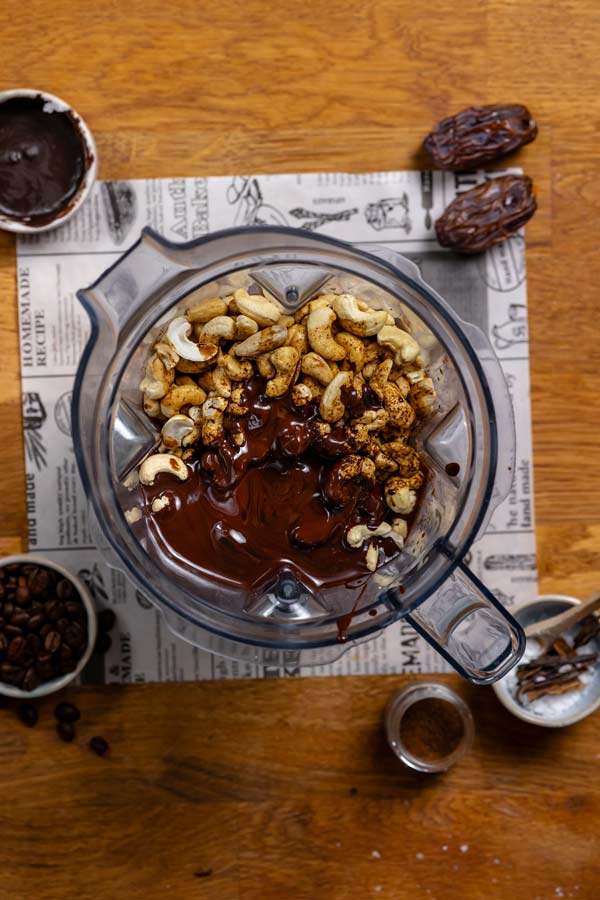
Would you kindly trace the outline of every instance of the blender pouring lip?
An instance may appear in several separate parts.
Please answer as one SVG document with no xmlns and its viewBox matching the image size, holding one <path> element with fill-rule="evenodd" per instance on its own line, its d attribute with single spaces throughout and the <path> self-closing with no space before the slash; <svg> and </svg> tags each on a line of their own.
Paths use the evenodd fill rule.
<svg viewBox="0 0 600 900">
<path fill-rule="evenodd" d="M 105 518 L 87 474 L 87 463 L 82 449 L 84 437 L 80 428 L 79 413 L 83 382 L 89 362 L 100 336 L 98 303 L 93 303 L 89 294 L 106 282 L 107 277 L 149 239 L 155 247 L 155 252 L 160 252 L 160 247 L 178 255 L 229 238 L 250 238 L 262 234 L 273 238 L 302 239 L 303 244 L 322 250 L 323 246 L 333 248 L 340 254 L 350 254 L 387 271 L 387 275 L 408 285 L 425 302 L 434 306 L 436 314 L 444 319 L 455 341 L 460 343 L 476 373 L 486 409 L 490 452 L 485 489 L 480 497 L 478 510 L 471 519 L 469 533 L 461 539 L 459 555 L 447 560 L 448 564 L 422 591 L 418 599 L 419 605 L 437 590 L 461 560 L 476 536 L 487 513 L 493 490 L 497 464 L 497 429 L 491 392 L 479 360 L 460 329 L 463 324 L 423 283 L 415 280 L 408 271 L 399 272 L 398 266 L 361 248 L 356 248 L 325 236 L 310 236 L 300 229 L 259 226 L 252 228 L 230 229 L 212 234 L 184 244 L 170 242 L 150 229 L 145 229 L 139 241 L 97 279 L 91 287 L 77 293 L 92 322 L 92 333 L 86 346 L 77 375 L 73 397 L 73 419 L 76 456 L 87 494 L 99 519 Z M 339 652 L 344 651 L 355 642 L 376 635 L 386 625 L 408 613 L 406 598 L 388 591 L 380 594 L 378 599 L 387 598 L 388 609 L 384 624 L 380 619 L 362 623 L 361 628 Z M 232 640 L 231 632 L 227 630 L 227 621 L 222 629 L 215 620 L 200 622 L 149 583 L 145 588 L 161 606 L 166 605 L 174 614 L 188 620 L 191 627 L 201 627 L 227 640 Z M 296 640 L 292 635 L 293 626 L 278 622 L 273 638 L 281 640 L 284 634 L 286 648 L 303 649 L 330 646 L 331 640 L 321 638 Z M 135 581 L 138 576 L 136 562 L 121 551 L 118 540 L 111 531 L 105 535 L 119 559 L 119 566 L 125 566 Z M 290 266 L 319 265 L 306 257 L 306 247 L 292 255 L 283 241 L 272 247 L 273 254 L 287 253 Z M 215 275 L 200 280 L 196 277 L 192 288 L 193 274 L 179 266 L 175 274 L 181 275 L 179 297 L 214 279 Z M 217 269 L 229 272 L 256 267 L 249 250 L 237 268 L 226 264 L 231 257 L 221 257 Z M 118 386 L 127 362 L 125 361 L 114 375 L 109 404 L 113 415 Z M 351 260 L 345 267 L 339 258 L 321 263 L 354 276 Z M 105 434 L 101 434 L 104 444 L 102 453 L 104 466 L 110 466 L 110 443 Z M 265 647 L 264 641 L 246 634 L 241 638 L 237 634 L 234 639 L 259 647 Z M 261 259 L 259 265 L 263 270 L 282 263 L 278 260 L 271 262 Z M 466 495 L 451 527 L 457 528 L 466 500 Z M 159 310 L 150 324 L 156 323 L 164 310 Z M 383 290 L 393 293 L 388 285 L 379 285 Z M 370 272 L 369 280 L 377 286 L 377 281 Z M 109 311 L 104 306 L 100 312 L 106 315 Z M 115 315 L 110 311 L 111 318 L 115 327 Z M 264 252 L 260 246 L 255 252 Z M 145 332 L 150 327 L 146 321 Z"/>
</svg>

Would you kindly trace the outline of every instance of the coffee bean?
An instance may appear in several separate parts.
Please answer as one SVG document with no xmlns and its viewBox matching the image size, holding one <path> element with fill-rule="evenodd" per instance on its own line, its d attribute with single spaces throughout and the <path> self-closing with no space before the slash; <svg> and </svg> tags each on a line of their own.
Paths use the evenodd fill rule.
<svg viewBox="0 0 600 900">
<path fill-rule="evenodd" d="M 3 612 L 5 619 L 10 619 L 14 612 L 15 608 L 14 604 L 8 600 L 4 605 Z"/>
<path fill-rule="evenodd" d="M 12 563 L 5 566 L 4 570 L 7 576 L 16 576 L 20 569 L 20 563 Z"/>
<path fill-rule="evenodd" d="M 23 669 L 19 666 L 6 662 L 5 662 L 0 665 L 0 679 L 6 683 L 16 686 L 21 686 L 25 674 Z"/>
<path fill-rule="evenodd" d="M 23 702 L 18 704 L 16 711 L 17 716 L 22 723 L 28 727 L 35 727 L 39 717 L 38 712 L 35 706 L 28 702 Z"/>
<path fill-rule="evenodd" d="M 52 597 L 44 602 L 44 611 L 48 619 L 54 611 L 58 605 L 60 601 L 56 597 Z"/>
<path fill-rule="evenodd" d="M 28 626 L 30 618 L 29 614 L 26 610 L 18 609 L 12 615 L 10 620 L 11 624 L 16 626 L 20 628 L 24 628 Z"/>
<path fill-rule="evenodd" d="M 108 651 L 112 645 L 112 641 L 110 635 L 104 632 L 99 634 L 96 641 L 94 648 L 94 653 L 101 655 L 103 655 L 108 652 Z"/>
<path fill-rule="evenodd" d="M 53 630 L 49 631 L 44 640 L 44 646 L 47 652 L 52 653 L 56 652 L 59 648 L 62 642 L 62 638 L 59 632 Z"/>
<path fill-rule="evenodd" d="M 11 638 L 18 635 L 20 635 L 23 633 L 23 629 L 13 624 L 6 624 L 4 627 L 4 632 L 6 636 Z"/>
<path fill-rule="evenodd" d="M 56 730 L 59 737 L 62 740 L 66 742 L 72 742 L 75 737 L 75 729 L 74 725 L 70 722 L 65 721 L 61 721 L 56 725 Z"/>
<path fill-rule="evenodd" d="M 32 691 L 40 684 L 40 680 L 34 666 L 30 666 L 25 673 L 23 681 L 23 689 L 28 691 Z"/>
<path fill-rule="evenodd" d="M 37 631 L 41 628 L 44 623 L 45 619 L 43 613 L 36 613 L 29 618 L 28 626 L 31 631 Z M 51 626 L 48 626 L 49 631 Z"/>
<path fill-rule="evenodd" d="M 3 582 L 0 582 L 0 601 L 4 599 L 5 594 L 6 590 L 5 586 Z"/>
<path fill-rule="evenodd" d="M 74 649 L 78 649 L 85 645 L 86 641 L 86 635 L 81 626 L 76 623 L 72 623 L 66 630 L 64 634 L 64 639 L 67 644 Z"/>
<path fill-rule="evenodd" d="M 7 661 L 16 665 L 22 665 L 25 657 L 27 647 L 26 640 L 23 636 L 16 636 L 11 641 L 6 652 Z"/>
<path fill-rule="evenodd" d="M 41 639 L 45 638 L 48 633 L 52 630 L 52 626 L 50 623 L 46 623 L 41 626 L 39 632 Z"/>
<path fill-rule="evenodd" d="M 9 643 L 7 638 L 5 634 L 1 632 L 0 633 L 0 653 L 3 653 L 7 648 Z"/>
<path fill-rule="evenodd" d="M 54 711 L 55 717 L 60 721 L 73 723 L 79 720 L 81 715 L 80 711 L 76 705 L 68 702 L 61 702 L 56 707 Z"/>
<path fill-rule="evenodd" d="M 101 632 L 107 632 L 111 631 L 115 624 L 116 620 L 116 616 L 113 610 L 109 608 L 100 611 L 97 618 L 98 624 L 98 630 Z"/>
<path fill-rule="evenodd" d="M 62 618 L 57 621 L 55 627 L 57 631 L 63 635 L 65 634 L 66 629 L 68 629 L 70 625 L 70 620 L 66 618 Z"/>
<path fill-rule="evenodd" d="M 49 654 L 41 654 L 38 658 L 35 668 L 40 678 L 46 681 L 52 680 L 58 676 L 58 668 L 55 662 Z"/>
<path fill-rule="evenodd" d="M 65 602 L 66 614 L 72 619 L 76 619 L 81 620 L 86 618 L 86 612 L 80 600 L 69 600 Z"/>
<path fill-rule="evenodd" d="M 95 736 L 90 739 L 89 744 L 90 749 L 95 753 L 100 756 L 104 756 L 109 749 L 109 745 L 107 741 L 103 737 L 99 736 Z"/>
<path fill-rule="evenodd" d="M 18 578 L 18 584 L 15 597 L 17 605 L 22 606 L 26 606 L 29 604 L 31 597 L 30 591 L 27 585 L 27 582 L 24 576 L 20 575 Z"/>
<path fill-rule="evenodd" d="M 56 605 L 52 607 L 51 611 L 47 614 L 50 621 L 55 623 L 66 616 L 66 609 L 63 603 L 57 601 Z"/>
<path fill-rule="evenodd" d="M 45 593 L 49 588 L 51 580 L 49 570 L 36 567 L 33 572 L 30 573 L 28 579 L 28 585 L 32 594 L 39 595 Z"/>
<path fill-rule="evenodd" d="M 60 579 L 57 584 L 56 588 L 56 592 L 57 596 L 61 601 L 65 601 L 70 599 L 75 592 L 75 590 L 71 582 L 66 579 Z"/>
<path fill-rule="evenodd" d="M 26 638 L 27 651 L 33 658 L 37 658 L 41 647 L 41 642 L 39 637 L 35 634 L 29 634 Z"/>
<path fill-rule="evenodd" d="M 43 604 L 38 600 L 32 600 L 30 607 L 29 607 L 31 615 L 44 614 L 44 608 Z"/>
</svg>

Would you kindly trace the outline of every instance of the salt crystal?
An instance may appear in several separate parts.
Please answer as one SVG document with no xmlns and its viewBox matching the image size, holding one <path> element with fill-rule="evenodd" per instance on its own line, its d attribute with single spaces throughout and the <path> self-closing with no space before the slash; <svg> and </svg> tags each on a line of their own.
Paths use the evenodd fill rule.
<svg viewBox="0 0 600 900">
<path fill-rule="evenodd" d="M 500 865 L 501 863 L 501 861 L 498 857 L 494 858 L 493 863 L 496 865 Z"/>
<path fill-rule="evenodd" d="M 557 886 L 555 889 L 555 895 L 558 897 L 564 897 L 564 893 L 561 887 Z"/>
<path fill-rule="evenodd" d="M 375 850 L 373 850 L 371 854 L 372 857 L 376 859 L 380 859 L 381 858 L 381 854 L 379 851 Z"/>
<path fill-rule="evenodd" d="M 341 848 L 341 842 L 337 841 L 335 844 L 336 848 Z"/>
<path fill-rule="evenodd" d="M 469 850 L 469 846 L 468 844 L 464 844 L 460 846 L 460 852 L 465 853 Z"/>
<path fill-rule="evenodd" d="M 380 885 L 375 885 L 374 887 L 374 891 L 378 893 L 382 891 L 382 886 Z"/>
<path fill-rule="evenodd" d="M 443 845 L 441 850 L 445 852 L 448 851 L 448 845 Z"/>
<path fill-rule="evenodd" d="M 420 852 L 417 852 L 416 855 L 416 859 L 421 861 L 425 859 L 425 857 L 424 853 Z"/>
</svg>

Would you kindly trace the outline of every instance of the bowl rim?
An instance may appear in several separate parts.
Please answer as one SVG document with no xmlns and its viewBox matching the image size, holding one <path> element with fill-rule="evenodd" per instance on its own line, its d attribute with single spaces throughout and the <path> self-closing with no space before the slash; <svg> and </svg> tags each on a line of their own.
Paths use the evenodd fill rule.
<svg viewBox="0 0 600 900">
<path fill-rule="evenodd" d="M 576 723 L 596 711 L 600 706 L 600 694 L 585 707 L 571 714 L 556 719 L 548 720 L 529 712 L 523 707 L 511 696 L 503 678 L 491 686 L 496 696 L 505 708 L 514 715 L 524 721 L 541 727 L 552 728 L 562 728 Z M 510 611 L 517 620 L 520 613 L 542 602 L 554 602 L 565 603 L 571 606 L 579 605 L 581 600 L 572 596 L 560 594 L 542 594 L 531 600 L 525 601 Z"/>
<path fill-rule="evenodd" d="M 19 234 L 36 234 L 53 230 L 69 220 L 80 208 L 89 195 L 97 177 L 98 161 L 97 147 L 91 131 L 85 120 L 71 105 L 61 98 L 47 91 L 30 88 L 15 88 L 0 91 L 0 105 L 15 97 L 40 97 L 52 103 L 62 112 L 70 112 L 77 122 L 90 160 L 83 177 L 81 184 L 64 212 L 58 211 L 53 221 L 38 225 L 28 224 L 6 215 L 0 214 L 0 229 Z"/>
<path fill-rule="evenodd" d="M 34 553 L 24 553 L 0 557 L 0 568 L 15 563 L 34 564 L 55 570 L 72 583 L 79 593 L 86 610 L 88 630 L 88 641 L 86 649 L 74 670 L 59 677 L 43 683 L 30 692 L 0 681 L 0 695 L 6 696 L 18 699 L 35 699 L 61 690 L 74 680 L 86 666 L 92 654 L 97 635 L 97 615 L 91 593 L 85 584 L 75 575 L 61 564 Z"/>
</svg>

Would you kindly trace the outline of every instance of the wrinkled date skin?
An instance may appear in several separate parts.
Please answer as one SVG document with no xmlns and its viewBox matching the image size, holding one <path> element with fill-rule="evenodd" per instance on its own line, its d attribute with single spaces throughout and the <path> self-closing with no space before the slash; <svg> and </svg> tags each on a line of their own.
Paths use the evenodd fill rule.
<svg viewBox="0 0 600 900">
<path fill-rule="evenodd" d="M 442 120 L 424 141 L 424 147 L 436 167 L 453 171 L 473 170 L 484 164 L 498 159 L 535 139 L 537 132 L 537 124 L 525 106 L 518 104 L 493 104 L 467 108 L 456 115 Z"/>
<path fill-rule="evenodd" d="M 507 175 L 488 181 L 460 194 L 455 199 L 436 222 L 435 227 L 438 240 L 441 245 L 463 253 L 476 253 L 481 252 L 511 236 L 532 217 L 537 207 L 531 179 L 523 175 Z"/>
</svg>

